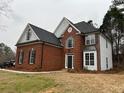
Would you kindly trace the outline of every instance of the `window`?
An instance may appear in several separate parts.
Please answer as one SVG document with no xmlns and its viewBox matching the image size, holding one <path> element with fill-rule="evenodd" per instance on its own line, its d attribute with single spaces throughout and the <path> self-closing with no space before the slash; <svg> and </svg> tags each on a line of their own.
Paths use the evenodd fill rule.
<svg viewBox="0 0 124 93">
<path fill-rule="evenodd" d="M 90 53 L 90 65 L 94 65 L 94 53 Z"/>
<path fill-rule="evenodd" d="M 85 56 L 86 65 L 89 65 L 89 53 L 86 53 Z"/>
<path fill-rule="evenodd" d="M 88 45 L 95 44 L 95 35 L 87 35 L 85 38 L 85 44 Z"/>
<path fill-rule="evenodd" d="M 108 43 L 106 39 L 106 48 L 108 48 Z"/>
<path fill-rule="evenodd" d="M 31 36 L 31 32 L 30 28 L 27 32 L 26 40 L 29 40 Z"/>
<path fill-rule="evenodd" d="M 68 48 L 73 48 L 73 39 L 74 38 L 70 37 L 67 39 L 66 46 Z"/>
<path fill-rule="evenodd" d="M 108 57 L 106 57 L 106 69 L 108 69 Z"/>
<path fill-rule="evenodd" d="M 18 60 L 19 64 L 23 64 L 24 52 L 21 50 L 19 53 L 19 62 Z"/>
<path fill-rule="evenodd" d="M 32 48 L 32 49 L 29 54 L 30 54 L 29 59 L 30 57 L 29 64 L 34 64 L 35 62 L 36 51 Z"/>
<path fill-rule="evenodd" d="M 85 65 L 92 65 L 93 67 L 94 63 L 94 53 L 85 53 Z"/>
</svg>

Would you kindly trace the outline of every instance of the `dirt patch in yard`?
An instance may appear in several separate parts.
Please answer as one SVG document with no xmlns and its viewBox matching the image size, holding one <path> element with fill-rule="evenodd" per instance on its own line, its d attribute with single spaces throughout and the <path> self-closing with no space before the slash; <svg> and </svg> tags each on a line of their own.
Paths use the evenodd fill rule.
<svg viewBox="0 0 124 93">
<path fill-rule="evenodd" d="M 62 73 L 57 73 L 45 74 L 44 76 L 50 77 L 54 79 L 57 83 L 58 84 L 56 88 L 57 88 L 57 91 L 52 93 L 123 93 L 124 91 L 124 73 L 123 75 L 121 74 L 122 75 L 116 74 L 82 74 L 70 73 L 64 72 Z"/>
</svg>

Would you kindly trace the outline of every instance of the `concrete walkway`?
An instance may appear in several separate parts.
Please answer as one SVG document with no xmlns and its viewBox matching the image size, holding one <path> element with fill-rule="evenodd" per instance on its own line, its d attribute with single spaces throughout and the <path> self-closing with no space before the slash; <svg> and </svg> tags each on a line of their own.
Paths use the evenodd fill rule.
<svg viewBox="0 0 124 93">
<path fill-rule="evenodd" d="M 53 71 L 41 72 L 28 72 L 20 71 L 12 70 L 4 69 L 0 69 L 0 71 L 13 72 L 14 73 L 27 74 L 43 74 L 54 73 L 63 72 L 61 71 Z"/>
</svg>

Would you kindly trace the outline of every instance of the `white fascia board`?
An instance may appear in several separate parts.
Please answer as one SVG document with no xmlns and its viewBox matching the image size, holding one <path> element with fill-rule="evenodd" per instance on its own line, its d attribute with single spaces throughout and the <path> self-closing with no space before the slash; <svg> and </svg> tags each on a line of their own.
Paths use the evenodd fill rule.
<svg viewBox="0 0 124 93">
<path fill-rule="evenodd" d="M 26 31 L 27 28 L 29 27 L 30 28 L 37 39 L 37 40 L 41 40 L 39 38 L 31 27 L 29 23 L 28 23 L 23 31 L 23 32 L 18 40 L 16 44 L 18 44 L 20 41 L 22 37 Z"/>
<path fill-rule="evenodd" d="M 68 21 L 70 25 L 74 28 L 80 33 L 82 33 L 69 21 L 65 16 L 64 19 Z"/>
<path fill-rule="evenodd" d="M 63 18 L 59 24 L 56 28 L 54 32 L 55 34 L 57 30 L 62 23 L 65 19 Z"/>
<path fill-rule="evenodd" d="M 20 41 L 22 37 L 25 32 L 26 28 L 27 30 L 28 25 L 29 24 L 27 24 L 21 35 L 18 40 L 16 44 L 20 42 L 18 41 Z"/>
<path fill-rule="evenodd" d="M 57 31 L 57 30 L 61 25 L 65 20 L 68 24 L 69 25 L 71 25 L 78 33 L 82 33 L 69 21 L 65 16 L 61 21 L 57 27 L 54 32 L 54 35 Z M 62 34 L 65 32 L 64 30 Z M 65 29 L 67 29 L 66 27 Z"/>
</svg>

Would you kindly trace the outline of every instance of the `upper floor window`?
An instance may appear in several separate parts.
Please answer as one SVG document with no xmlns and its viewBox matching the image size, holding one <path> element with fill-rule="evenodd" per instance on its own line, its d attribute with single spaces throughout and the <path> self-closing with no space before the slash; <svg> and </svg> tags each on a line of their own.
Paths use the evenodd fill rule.
<svg viewBox="0 0 124 93">
<path fill-rule="evenodd" d="M 21 50 L 19 53 L 19 61 L 18 59 L 19 64 L 23 64 L 24 54 L 25 53 Z"/>
<path fill-rule="evenodd" d="M 94 34 L 92 35 L 87 35 L 85 38 L 85 43 L 86 45 L 90 45 L 95 44 L 95 35 Z"/>
<path fill-rule="evenodd" d="M 108 42 L 106 38 L 106 48 L 108 48 Z"/>
<path fill-rule="evenodd" d="M 29 40 L 31 36 L 31 30 L 29 28 L 27 32 L 26 40 Z"/>
<path fill-rule="evenodd" d="M 66 47 L 69 48 L 73 48 L 74 44 L 73 38 L 71 37 L 69 37 L 66 42 Z"/>
<path fill-rule="evenodd" d="M 30 57 L 29 64 L 34 64 L 35 62 L 36 51 L 32 48 L 30 52 L 29 51 L 30 56 L 28 57 Z"/>
</svg>

